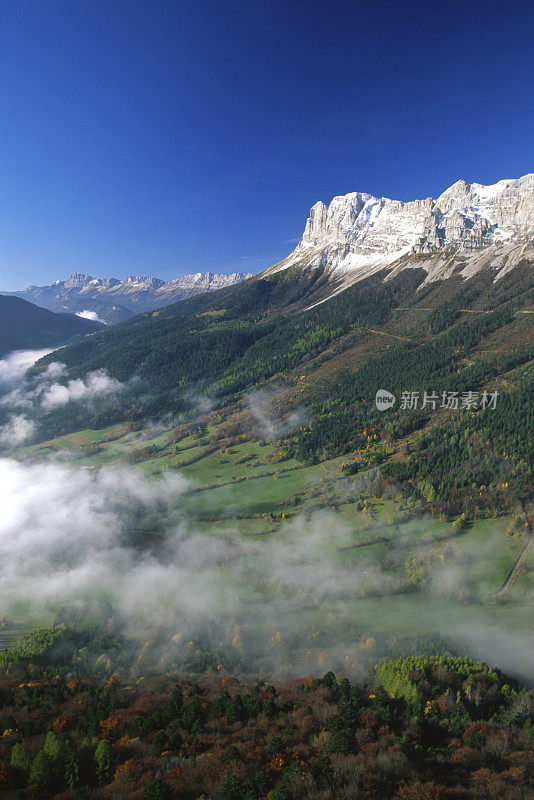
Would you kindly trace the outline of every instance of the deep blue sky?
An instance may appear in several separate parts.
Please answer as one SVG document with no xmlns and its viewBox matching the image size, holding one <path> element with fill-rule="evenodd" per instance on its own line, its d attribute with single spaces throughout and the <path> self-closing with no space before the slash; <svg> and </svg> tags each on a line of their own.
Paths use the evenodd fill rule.
<svg viewBox="0 0 534 800">
<path fill-rule="evenodd" d="M 287 255 L 302 232 L 310 205 L 356 189 L 405 200 L 437 194 L 460 177 L 485 183 L 534 171 L 534 11 L 530 2 L 476 2 L 296 1 L 116 0 L 2 0 L 0 22 L 0 289 L 9 290 L 62 278 L 76 270 L 102 275 L 152 274 L 164 278 L 197 271 L 259 270 Z"/>
</svg>

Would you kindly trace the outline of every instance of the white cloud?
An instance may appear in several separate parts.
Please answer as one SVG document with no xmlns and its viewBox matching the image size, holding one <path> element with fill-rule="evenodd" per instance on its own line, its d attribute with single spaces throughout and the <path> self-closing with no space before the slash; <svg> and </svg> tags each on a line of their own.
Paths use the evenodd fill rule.
<svg viewBox="0 0 534 800">
<path fill-rule="evenodd" d="M 27 370 L 39 359 L 54 351 L 48 350 L 16 351 L 0 360 L 0 410 L 2 414 L 0 428 L 0 447 L 15 447 L 26 442 L 34 435 L 43 412 L 53 410 L 73 401 L 89 406 L 95 401 L 110 401 L 128 386 L 109 376 L 105 370 L 98 370 L 88 373 L 84 378 L 65 380 L 67 372 L 66 365 L 60 362 L 53 362 L 47 365 L 46 369 L 36 375 L 27 375 Z"/>
<path fill-rule="evenodd" d="M 282 414 L 276 410 L 276 402 L 282 394 L 282 389 L 278 387 L 268 391 L 255 391 L 247 393 L 242 398 L 250 410 L 261 434 L 267 439 L 273 440 L 281 436 L 288 435 L 292 430 L 306 423 L 306 411 L 301 408 Z"/>
<path fill-rule="evenodd" d="M 11 447 L 19 446 L 31 439 L 35 432 L 36 428 L 36 424 L 21 413 L 20 415 L 12 415 L 7 423 L 0 427 L 0 445 Z"/>
<path fill-rule="evenodd" d="M 52 362 L 38 375 L 30 379 L 25 378 L 26 368 L 33 363 L 28 355 L 24 359 L 6 363 L 0 361 L 0 380 L 3 368 L 6 379 L 0 389 L 5 391 L 0 400 L 0 405 L 27 410 L 42 408 L 48 410 L 73 402 L 90 403 L 93 399 L 117 394 L 125 388 L 124 384 L 108 375 L 106 371 L 101 369 L 88 373 L 84 379 L 72 379 L 65 383 L 58 381 L 66 375 L 67 370 L 66 365 L 60 362 Z"/>
<path fill-rule="evenodd" d="M 37 360 L 54 351 L 51 349 L 43 349 L 41 350 L 31 350 L 15 351 L 0 359 L 0 389 L 4 390 L 8 387 L 22 380 L 27 369 L 33 365 Z"/>
<path fill-rule="evenodd" d="M 172 529 L 179 529 L 180 515 L 176 505 L 188 482 L 177 473 L 158 480 L 149 478 L 140 470 L 125 467 L 105 468 L 97 472 L 79 470 L 53 463 L 25 464 L 9 459 L 0 459 L 0 564 L 0 609 L 19 603 L 27 603 L 36 610 L 43 606 L 93 597 L 95 592 L 107 593 L 116 600 L 118 607 L 134 605 L 150 594 L 160 599 L 171 587 L 180 594 L 179 568 L 171 578 L 168 567 L 147 553 L 141 553 L 127 540 L 133 512 L 140 510 L 155 517 L 162 513 Z"/>
<path fill-rule="evenodd" d="M 104 320 L 100 318 L 96 312 L 89 309 L 76 312 L 76 316 L 101 323 L 106 324 Z"/>
<path fill-rule="evenodd" d="M 105 370 L 98 370 L 87 374 L 86 379 L 79 379 L 69 380 L 66 384 L 54 383 L 40 391 L 40 405 L 48 410 L 62 406 L 72 401 L 77 402 L 83 401 L 87 402 L 98 396 L 102 397 L 114 394 L 124 389 L 124 385 L 115 379 L 108 376 Z"/>
<path fill-rule="evenodd" d="M 183 495 L 190 485 L 177 472 L 151 478 L 140 469 L 124 466 L 82 471 L 61 463 L 26 463 L 0 458 L 0 614 L 48 619 L 63 605 L 108 600 L 127 623 L 175 631 L 205 630 L 206 620 L 217 628 L 216 641 L 231 641 L 240 630 L 252 665 L 261 667 L 265 657 L 287 675 L 290 670 L 325 671 L 324 661 L 315 664 L 314 653 L 328 651 L 329 667 L 360 670 L 358 637 L 376 635 L 392 612 L 390 578 L 380 561 L 370 556 L 365 560 L 347 557 L 355 543 L 353 527 L 328 511 L 305 514 L 283 524 L 278 532 L 268 537 L 243 536 L 230 528 L 202 529 L 183 513 Z M 534 642 L 531 635 L 516 636 L 517 631 L 504 628 L 505 619 L 493 620 L 489 609 L 436 597 L 431 585 L 427 593 L 397 596 L 411 618 L 397 623 L 399 630 L 440 631 L 466 639 L 466 650 L 518 672 L 530 675 Z M 403 561 L 410 538 L 410 523 L 404 523 L 392 548 Z M 376 590 L 370 615 L 369 589 Z M 271 642 L 273 636 L 283 644 L 275 651 Z M 478 639 L 470 646 L 475 629 Z M 413 526 L 426 524 L 420 519 Z"/>
</svg>

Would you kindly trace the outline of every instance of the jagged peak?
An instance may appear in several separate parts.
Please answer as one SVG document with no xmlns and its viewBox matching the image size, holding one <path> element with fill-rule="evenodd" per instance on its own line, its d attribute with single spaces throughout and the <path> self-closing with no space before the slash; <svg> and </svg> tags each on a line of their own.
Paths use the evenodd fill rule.
<svg viewBox="0 0 534 800">
<path fill-rule="evenodd" d="M 412 204 L 434 204 L 439 205 L 445 197 L 463 196 L 472 193 L 491 195 L 497 195 L 509 188 L 528 189 L 534 186 L 534 173 L 528 173 L 518 178 L 502 179 L 493 184 L 468 183 L 462 178 L 458 179 L 446 189 L 435 199 L 431 195 L 424 198 L 404 201 L 384 196 L 379 197 L 369 193 L 360 191 L 351 192 L 343 195 L 335 195 L 329 203 L 318 200 L 310 209 L 310 217 L 312 212 L 339 206 L 346 206 L 359 203 L 364 205 L 369 202 L 387 204 L 394 204 L 400 207 Z"/>
<path fill-rule="evenodd" d="M 69 281 L 84 282 L 89 282 L 93 280 L 93 277 L 85 273 L 73 272 L 67 280 Z"/>
<path fill-rule="evenodd" d="M 139 276 L 131 275 L 126 278 L 126 283 L 152 283 L 156 282 L 163 283 L 165 282 L 161 279 L 150 276 Z"/>
<path fill-rule="evenodd" d="M 474 257 L 485 248 L 529 244 L 534 240 L 534 174 L 529 173 L 517 179 L 503 179 L 493 184 L 468 183 L 461 178 L 451 185 L 436 199 L 429 197 L 423 200 L 399 201 L 358 191 L 334 197 L 328 206 L 321 200 L 312 206 L 301 241 L 290 255 L 266 272 L 275 272 L 296 265 L 302 268 L 319 268 L 341 277 L 345 286 L 404 259 L 411 266 L 416 266 L 411 254 L 440 256 L 451 270 L 450 254 Z M 429 263 L 429 274 L 443 277 L 441 267 L 437 270 Z M 424 268 L 424 260 L 416 263 Z"/>
<path fill-rule="evenodd" d="M 210 273 L 199 273 L 183 276 L 167 281 L 151 276 L 140 276 L 132 275 L 120 280 L 111 277 L 101 278 L 93 278 L 82 273 L 75 272 L 67 280 L 58 280 L 47 286 L 30 286 L 25 290 L 15 294 L 55 311 L 60 304 L 61 311 L 70 310 L 77 314 L 82 309 L 96 312 L 108 322 L 116 322 L 134 313 L 153 310 L 162 306 L 194 295 L 234 284 L 251 275 L 235 272 L 230 275 Z"/>
</svg>

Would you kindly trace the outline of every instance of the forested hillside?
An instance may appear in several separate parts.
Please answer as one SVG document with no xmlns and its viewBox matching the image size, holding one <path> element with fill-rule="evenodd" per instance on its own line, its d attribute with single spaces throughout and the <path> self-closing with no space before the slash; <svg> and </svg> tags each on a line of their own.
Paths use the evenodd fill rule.
<svg viewBox="0 0 534 800">
<path fill-rule="evenodd" d="M 420 359 L 445 375 L 452 350 L 461 348 L 465 355 L 483 338 L 509 322 L 516 311 L 532 305 L 534 297 L 532 270 L 528 268 L 515 271 L 497 284 L 491 283 L 491 275 L 477 277 L 468 283 L 468 290 L 451 280 L 416 292 L 426 274 L 421 270 L 410 270 L 386 282 L 386 273 L 379 273 L 353 286 L 327 301 L 311 308 L 322 273 L 313 272 L 306 276 L 283 273 L 225 289 L 133 318 L 57 354 L 75 376 L 97 368 L 106 368 L 114 378 L 125 381 L 135 376 L 141 378 L 149 391 L 158 393 L 162 409 L 172 410 L 176 403 L 179 408 L 184 390 L 197 384 L 218 402 L 259 381 L 307 362 L 352 331 L 384 326 L 399 306 L 421 300 L 436 308 L 429 316 L 427 330 L 405 338 L 419 346 L 429 341 L 416 357 L 409 355 L 414 346 L 407 346 L 403 362 L 396 369 L 402 375 L 410 361 L 410 371 L 426 369 L 414 366 Z M 466 301 L 481 312 L 499 308 L 500 315 L 468 324 L 455 324 Z M 448 338 L 433 338 L 454 324 Z M 442 288 L 446 290 L 447 300 L 439 302 Z"/>
<path fill-rule="evenodd" d="M 0 357 L 14 350 L 33 349 L 42 349 L 48 347 L 54 347 L 64 344 L 77 335 L 92 333 L 101 329 L 102 324 L 70 314 L 52 312 L 19 298 L 0 295 Z"/>
<path fill-rule="evenodd" d="M 45 423 L 49 436 L 78 428 L 166 414 L 195 413 L 196 397 L 205 396 L 218 408 L 237 403 L 243 391 L 274 383 L 286 386 L 286 406 L 306 407 L 309 424 L 285 436 L 283 446 L 288 454 L 306 463 L 352 453 L 350 470 L 385 462 L 384 471 L 437 510 L 494 509 L 527 499 L 533 475 L 532 452 L 522 431 L 532 425 L 532 307 L 534 294 L 531 266 L 524 264 L 496 283 L 491 272 L 479 274 L 469 281 L 454 278 L 419 288 L 425 273 L 411 269 L 388 281 L 383 272 L 356 284 L 327 301 L 309 308 L 319 295 L 325 278 L 319 270 L 303 276 L 295 271 L 251 281 L 129 320 L 44 359 L 39 369 L 55 358 L 66 363 L 72 377 L 81 377 L 90 370 L 104 369 L 127 386 L 120 405 L 85 411 L 74 405 L 46 414 Z M 394 409 L 381 414 L 375 407 L 375 393 L 385 388 L 398 398 Z M 476 403 L 464 408 L 463 395 L 489 396 L 490 389 L 499 395 L 494 409 Z M 420 398 L 415 407 L 402 407 L 403 392 Z M 456 408 L 446 408 L 443 397 L 456 394 Z M 485 345 L 491 340 L 499 343 L 494 349 Z M 433 403 L 422 403 L 425 396 L 434 397 Z M 305 383 L 297 384 L 304 370 Z"/>
<path fill-rule="evenodd" d="M 504 796 L 527 800 L 533 789 L 533 694 L 501 672 L 475 660 L 453 656 L 442 642 L 422 639 L 395 645 L 397 651 L 416 646 L 420 655 L 393 655 L 378 662 L 369 680 L 354 682 L 329 672 L 317 679 L 306 677 L 274 683 L 231 676 L 222 665 L 204 671 L 197 660 L 193 676 L 182 673 L 121 679 L 109 674 L 111 661 L 121 660 L 121 637 L 79 625 L 66 614 L 54 629 L 34 633 L 0 657 L 0 720 L 3 732 L 0 747 L 0 789 L 3 798 L 121 798 L 145 800 L 194 800 L 199 797 L 233 800 L 351 799 L 418 800 L 501 800 L 503 787 L 514 791 Z M 90 675 L 81 666 L 89 654 L 98 666 Z"/>
</svg>

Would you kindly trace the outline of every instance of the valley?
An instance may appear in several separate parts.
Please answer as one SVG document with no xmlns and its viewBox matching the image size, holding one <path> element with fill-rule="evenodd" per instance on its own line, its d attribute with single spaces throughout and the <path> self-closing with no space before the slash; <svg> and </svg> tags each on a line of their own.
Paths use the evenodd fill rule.
<svg viewBox="0 0 534 800">
<path fill-rule="evenodd" d="M 27 0 L 2 4 L 0 172 L 0 800 L 534 800 L 534 105 L 534 4 L 311 2 L 155 2 Z"/>
<path fill-rule="evenodd" d="M 273 268 L 251 279 L 131 317 L 43 355 L 8 357 L 0 373 L 0 484 L 10 511 L 0 522 L 2 573 L 0 663 L 5 682 L 5 780 L 11 791 L 85 791 L 99 796 L 201 800 L 211 791 L 218 800 L 292 800 L 338 786 L 340 795 L 418 800 L 476 797 L 483 779 L 466 764 L 492 764 L 491 738 L 514 737 L 515 753 L 501 748 L 498 776 L 530 757 L 534 645 L 533 451 L 534 407 L 534 286 L 530 251 L 503 273 L 495 263 L 495 252 L 467 278 L 465 254 L 449 257 L 450 273 L 434 274 L 435 255 L 420 252 L 351 280 L 330 264 L 312 263 Z M 527 788 L 527 769 L 522 766 L 512 780 Z M 261 752 L 247 753 L 250 736 L 262 742 Z M 47 712 L 33 719 L 34 705 L 43 702 Z M 392 401 L 384 411 L 376 400 L 386 393 Z"/>
<path fill-rule="evenodd" d="M 530 654 L 534 641 L 529 637 L 531 604 L 524 599 L 534 593 L 533 559 L 526 560 L 514 585 L 498 602 L 493 597 L 508 576 L 526 541 L 518 525 L 517 512 L 462 521 L 445 515 L 433 516 L 423 499 L 405 498 L 399 487 L 384 478 L 378 466 L 349 475 L 344 466 L 351 458 L 360 459 L 366 451 L 327 459 L 308 467 L 286 453 L 279 443 L 263 438 L 249 407 L 237 405 L 204 415 L 182 426 L 142 427 L 136 424 L 117 424 L 101 430 L 86 430 L 45 441 L 19 451 L 15 457 L 32 462 L 68 455 L 69 468 L 92 471 L 127 463 L 156 478 L 176 470 L 188 482 L 176 505 L 197 535 L 236 537 L 273 551 L 271 558 L 277 559 L 277 547 L 298 547 L 298 542 L 319 527 L 324 532 L 307 565 L 311 581 L 301 588 L 260 575 L 253 558 L 244 584 L 241 564 L 235 573 L 227 562 L 214 565 L 220 581 L 228 582 L 236 598 L 247 598 L 250 582 L 273 600 L 280 591 L 286 594 L 290 607 L 320 603 L 313 616 L 319 628 L 334 613 L 338 637 L 357 642 L 379 634 L 389 637 L 437 633 L 460 642 L 476 657 L 488 657 L 480 631 L 491 631 L 491 653 L 500 637 L 507 642 L 520 638 L 526 657 L 507 660 L 503 646 L 502 666 L 530 681 Z M 321 596 L 321 586 L 314 587 L 313 574 L 323 565 L 345 577 L 347 597 Z M 161 530 L 147 519 L 129 534 L 146 548 L 160 541 Z M 279 387 L 273 402 L 282 405 L 285 392 Z M 415 438 L 399 442 L 394 456 Z M 310 635 L 306 623 L 297 637 Z M 321 647 L 324 661 L 328 640 L 328 634 Z M 303 563 L 306 567 L 306 548 L 303 543 Z M 47 616 L 33 622 L 50 621 Z M 332 654 L 334 668 L 338 654 Z"/>
<path fill-rule="evenodd" d="M 175 613 L 200 606 L 199 631 L 205 614 L 222 627 L 207 639 L 219 649 L 234 626 L 246 629 L 250 639 L 242 669 L 253 673 L 299 667 L 311 673 L 326 663 L 336 670 L 348 656 L 355 671 L 365 670 L 362 643 L 382 636 L 377 658 L 399 637 L 438 636 L 476 657 L 490 659 L 529 683 L 534 644 L 529 619 L 534 594 L 531 550 L 507 591 L 497 596 L 528 542 L 532 527 L 532 450 L 522 431 L 532 428 L 532 270 L 526 262 L 495 282 L 491 267 L 465 282 L 460 276 L 426 285 L 422 268 L 393 277 L 381 271 L 306 311 L 326 286 L 322 272 L 288 270 L 135 317 L 42 358 L 28 374 L 21 397 L 0 409 L 4 420 L 18 408 L 31 410 L 35 440 L 12 450 L 8 456 L 43 480 L 64 484 L 72 473 L 84 499 L 103 482 L 104 494 L 124 478 L 127 488 L 110 531 L 121 559 L 163 574 L 148 605 L 176 603 Z M 132 630 L 156 630 L 167 640 L 165 616 L 124 607 L 122 580 L 98 579 L 102 554 L 95 552 L 96 572 L 85 580 L 84 602 L 105 601 L 126 617 Z M 44 595 L 35 604 L 16 600 L 4 611 L 21 624 L 51 624 L 59 605 Z M 185 570 L 188 590 L 168 584 L 164 559 L 179 570 L 181 548 L 195 548 L 198 540 L 200 561 Z M 62 603 L 80 601 L 76 560 L 52 549 L 50 559 L 66 559 Z M 393 392 L 397 405 L 383 413 L 374 406 L 378 388 Z M 279 635 L 280 658 L 271 660 L 268 641 Z M 418 398 L 413 408 L 401 399 L 406 394 Z M 478 401 L 494 396 L 494 405 L 486 408 Z M 452 393 L 458 400 L 450 406 L 442 399 Z M 166 483 L 176 482 L 176 500 Z M 476 398 L 464 408 L 464 395 Z M 207 584 L 208 600 L 199 600 Z"/>
</svg>

